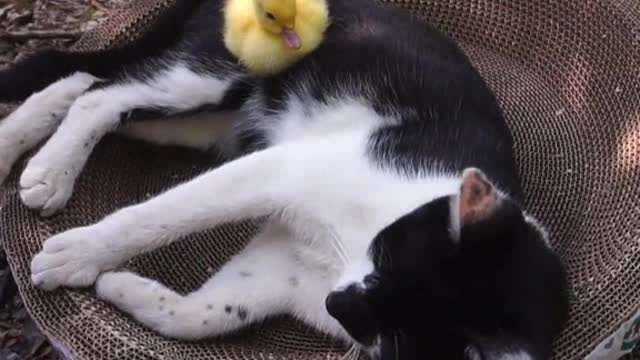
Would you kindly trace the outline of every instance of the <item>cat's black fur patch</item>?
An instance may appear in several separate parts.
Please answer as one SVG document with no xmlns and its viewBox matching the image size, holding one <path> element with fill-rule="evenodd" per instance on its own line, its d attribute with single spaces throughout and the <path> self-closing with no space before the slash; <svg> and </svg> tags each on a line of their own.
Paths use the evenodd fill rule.
<svg viewBox="0 0 640 360">
<path fill-rule="evenodd" d="M 88 72 L 100 78 L 111 79 L 119 75 L 124 68 L 128 67 L 132 71 L 132 65 L 138 63 L 142 60 L 158 56 L 168 49 L 175 47 L 188 28 L 189 20 L 195 17 L 198 12 L 202 12 L 202 7 L 208 3 L 213 4 L 221 3 L 217 1 L 195 0 L 182 0 L 176 2 L 169 11 L 163 13 L 154 20 L 148 30 L 136 40 L 122 47 L 95 52 L 73 51 L 68 52 L 52 49 L 41 51 L 19 62 L 7 71 L 0 71 L 0 102 L 24 100 L 31 94 L 42 89 L 54 81 L 78 71 Z"/>
<path fill-rule="evenodd" d="M 292 94 L 302 94 L 313 97 L 316 101 L 325 102 L 366 93 L 369 104 L 379 115 L 386 116 L 400 114 L 401 123 L 382 127 L 372 135 L 370 149 L 372 158 L 382 167 L 410 176 L 415 176 L 437 165 L 444 170 L 458 172 L 469 166 L 481 168 L 503 191 L 507 191 L 517 200 L 521 199 L 520 183 L 513 154 L 513 141 L 495 97 L 461 50 L 445 36 L 428 25 L 391 6 L 373 5 L 367 0 L 342 1 L 334 0 L 329 3 L 334 22 L 328 31 L 325 42 L 312 54 L 280 75 L 261 82 L 266 112 L 278 113 Z M 350 80 L 349 86 L 342 86 L 346 78 Z M 310 77 L 313 81 L 299 81 Z"/>
<path fill-rule="evenodd" d="M 480 222 L 462 227 L 459 238 L 453 237 L 450 230 L 452 201 L 450 197 L 443 197 L 421 207 L 393 223 L 378 235 L 371 247 L 371 255 L 377 269 L 365 282 L 366 290 L 353 288 L 333 294 L 333 302 L 327 302 L 328 310 L 336 316 L 355 338 L 371 345 L 380 334 L 381 353 L 398 353 L 401 359 L 422 359 L 428 357 L 447 359 L 469 359 L 471 349 L 483 359 L 499 359 L 500 355 L 525 352 L 533 359 L 547 359 L 550 355 L 554 335 L 560 331 L 566 320 L 568 311 L 568 289 L 564 269 L 557 255 L 549 248 L 538 229 L 526 221 L 520 207 L 512 200 L 504 200 L 491 216 Z"/>
<path fill-rule="evenodd" d="M 238 317 L 241 321 L 245 321 L 247 318 L 248 314 L 248 310 L 242 307 L 239 307 L 237 313 Z"/>
</svg>

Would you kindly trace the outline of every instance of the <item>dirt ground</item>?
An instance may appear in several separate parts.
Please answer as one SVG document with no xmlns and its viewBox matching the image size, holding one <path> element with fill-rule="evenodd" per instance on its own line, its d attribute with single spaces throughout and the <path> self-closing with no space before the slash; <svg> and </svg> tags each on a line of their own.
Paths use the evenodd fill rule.
<svg viewBox="0 0 640 360">
<path fill-rule="evenodd" d="M 72 45 L 84 31 L 94 28 L 104 19 L 109 10 L 125 2 L 127 0 L 0 0 L 0 67 L 17 60 L 40 48 L 52 46 L 62 47 Z"/>
<path fill-rule="evenodd" d="M 39 49 L 46 47 L 64 47 L 72 45 L 83 33 L 99 24 L 105 17 L 109 10 L 125 2 L 127 0 L 0 0 L 0 69 Z M 0 250 L 0 360 L 59 360 L 54 351 L 29 317 L 23 306 L 3 254 Z"/>
</svg>

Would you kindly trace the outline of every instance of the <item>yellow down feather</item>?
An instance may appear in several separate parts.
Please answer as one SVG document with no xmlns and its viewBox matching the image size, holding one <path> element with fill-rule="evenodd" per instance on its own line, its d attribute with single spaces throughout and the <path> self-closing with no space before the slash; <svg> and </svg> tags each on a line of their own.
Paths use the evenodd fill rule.
<svg viewBox="0 0 640 360">
<path fill-rule="evenodd" d="M 321 44 L 326 30 L 330 23 L 327 0 L 227 0 L 224 10 L 224 41 L 227 48 L 251 73 L 262 76 L 274 74 L 283 70 L 314 50 Z M 279 33 L 281 24 L 284 28 L 286 22 L 288 26 L 293 26 L 301 41 L 301 48 L 295 49 L 287 46 Z M 270 19 L 278 19 L 277 24 L 275 20 L 271 24 Z"/>
</svg>

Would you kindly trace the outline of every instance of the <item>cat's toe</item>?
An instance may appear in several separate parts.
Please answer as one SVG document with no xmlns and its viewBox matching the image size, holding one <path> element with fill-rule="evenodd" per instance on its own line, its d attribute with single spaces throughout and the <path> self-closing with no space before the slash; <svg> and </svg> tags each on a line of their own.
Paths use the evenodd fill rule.
<svg viewBox="0 0 640 360">
<path fill-rule="evenodd" d="M 63 208 L 71 196 L 74 180 L 69 170 L 55 168 L 51 167 L 34 165 L 29 164 L 22 174 L 20 181 L 20 195 L 23 203 L 28 207 L 32 209 L 40 210 L 42 216 L 48 216 L 52 215 Z"/>
<path fill-rule="evenodd" d="M 86 228 L 77 228 L 55 236 L 47 240 L 43 246 L 43 250 L 32 259 L 31 266 L 31 278 L 34 285 L 44 290 L 53 290 L 61 286 L 78 287 L 83 287 L 91 285 L 100 273 L 113 267 L 117 264 L 97 234 L 93 233 L 90 227 Z"/>
</svg>

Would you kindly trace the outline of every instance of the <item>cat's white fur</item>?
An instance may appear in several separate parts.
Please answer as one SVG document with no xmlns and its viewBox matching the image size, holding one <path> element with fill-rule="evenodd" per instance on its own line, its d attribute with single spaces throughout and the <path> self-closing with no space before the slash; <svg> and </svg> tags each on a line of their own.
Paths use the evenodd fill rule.
<svg viewBox="0 0 640 360">
<path fill-rule="evenodd" d="M 54 132 L 58 125 L 66 115 L 68 110 L 77 98 L 98 79 L 86 73 L 77 73 L 69 77 L 59 80 L 41 91 L 32 95 L 15 111 L 0 122 L 0 184 L 4 181 L 16 160 L 22 155 Z"/>
<path fill-rule="evenodd" d="M 373 119 L 378 115 L 359 99 L 339 99 L 332 106 L 304 103 L 294 97 L 286 108 L 290 110 L 271 126 L 268 133 L 275 145 L 227 163 L 143 203 L 119 210 L 96 224 L 70 230 L 48 239 L 32 262 L 32 280 L 39 287 L 49 290 L 62 286 L 80 287 L 96 283 L 98 296 L 114 304 L 152 329 L 171 337 L 189 339 L 221 334 L 275 314 L 288 313 L 326 333 L 349 340 L 339 324 L 327 314 L 324 302 L 330 291 L 352 283 L 360 283 L 373 267 L 367 251 L 373 238 L 383 227 L 431 199 L 456 192 L 460 184 L 459 174 L 431 173 L 412 179 L 381 169 L 366 156 L 368 137 L 375 128 L 390 119 Z M 73 102 L 68 99 L 97 79 L 80 74 L 61 80 L 28 100 L 16 113 L 37 113 L 43 109 L 61 111 L 69 109 L 68 114 L 50 140 L 29 163 L 22 177 L 22 198 L 26 204 L 49 214 L 66 204 L 75 180 L 95 143 L 118 123 L 117 114 L 147 104 L 168 103 L 190 107 L 207 101 L 201 94 L 222 94 L 230 84 L 228 80 L 195 76 L 179 65 L 147 83 L 124 84 L 91 92 Z M 266 224 L 247 248 L 231 260 L 200 289 L 184 297 L 158 283 L 127 272 L 110 272 L 134 256 L 160 247 L 188 235 L 226 222 L 268 216 Z M 209 145 L 208 141 L 223 141 L 233 128 L 231 119 L 222 118 L 212 127 L 195 118 L 177 131 L 178 121 L 165 126 L 158 122 L 141 123 L 124 130 L 127 134 L 164 144 Z M 0 140 L 21 135 L 29 128 L 16 126 L 9 132 L 0 127 Z M 165 86 L 180 87 L 181 91 L 161 91 Z M 36 126 L 40 118 L 32 117 L 29 126 Z M 56 86 L 65 87 L 68 91 L 52 91 Z"/>
<path fill-rule="evenodd" d="M 21 197 L 27 207 L 40 210 L 43 216 L 51 215 L 65 206 L 71 195 L 75 181 L 96 144 L 104 135 L 116 129 L 120 120 L 120 115 L 136 108 L 169 107 L 178 110 L 187 110 L 209 103 L 219 103 L 231 83 L 230 79 L 225 79 L 197 74 L 178 62 L 149 80 L 124 82 L 93 91 L 81 96 L 78 90 L 84 91 L 96 79 L 87 74 L 80 73 L 51 85 L 40 94 L 33 95 L 21 108 L 27 114 L 42 112 L 67 113 L 58 129 L 39 152 L 30 160 L 20 179 Z M 51 120 L 31 117 L 22 120 L 22 124 L 31 124 L 23 128 L 40 126 Z M 0 131 L 0 142 L 14 134 Z M 55 126 L 48 126 L 42 134 L 53 131 Z M 171 142 L 157 134 L 159 142 Z M 5 166 L 10 166 L 16 159 L 8 159 Z M 189 142 L 200 141 L 202 139 L 182 139 Z M 67 95 L 63 97 L 59 88 L 66 91 Z M 74 95 L 78 98 L 73 101 L 69 101 Z M 165 136 L 172 129 L 162 132 Z M 174 136 L 173 140 L 183 133 L 179 133 Z M 215 140 L 215 132 L 210 139 Z M 51 101 L 56 104 L 48 106 Z"/>
</svg>

